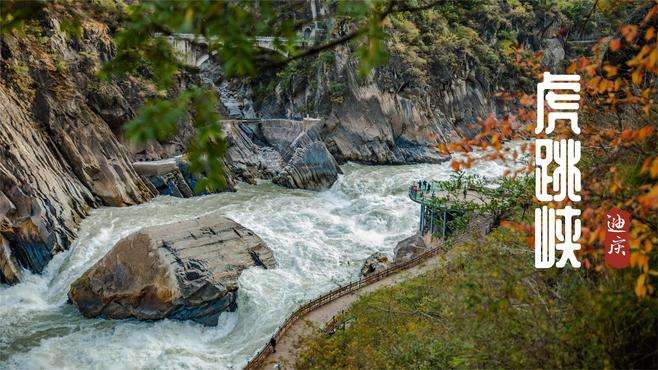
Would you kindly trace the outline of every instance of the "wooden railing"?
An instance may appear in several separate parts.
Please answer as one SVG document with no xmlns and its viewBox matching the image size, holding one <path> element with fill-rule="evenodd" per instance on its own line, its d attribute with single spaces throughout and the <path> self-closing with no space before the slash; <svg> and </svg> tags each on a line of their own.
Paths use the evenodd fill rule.
<svg viewBox="0 0 658 370">
<path fill-rule="evenodd" d="M 303 305 L 293 312 L 277 330 L 273 337 L 277 343 L 281 339 L 287 330 L 296 322 L 310 312 L 324 305 L 337 299 L 381 280 L 391 275 L 418 265 L 439 253 L 442 247 L 435 247 L 411 259 L 402 262 L 396 263 L 387 268 L 362 278 L 358 280 L 334 289 L 318 297 Z M 269 341 L 261 351 L 246 364 L 245 369 L 256 369 L 262 366 L 268 355 L 272 353 L 272 347 Z"/>
</svg>

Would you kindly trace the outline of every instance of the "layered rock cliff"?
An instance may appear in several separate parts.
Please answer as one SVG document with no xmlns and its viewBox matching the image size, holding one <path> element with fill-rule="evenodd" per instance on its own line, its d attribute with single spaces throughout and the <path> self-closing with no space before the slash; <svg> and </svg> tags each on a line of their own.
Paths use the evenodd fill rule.
<svg viewBox="0 0 658 370">
<path fill-rule="evenodd" d="M 301 188 L 319 190 L 331 186 L 336 180 L 340 169 L 337 163 L 318 134 L 323 126 L 323 121 L 315 119 L 295 120 L 265 119 L 250 121 L 233 120 L 223 122 L 229 146 L 226 160 L 230 176 L 238 180 L 253 183 L 258 179 L 272 179 L 274 183 L 291 188 Z"/>
<path fill-rule="evenodd" d="M 103 93 L 93 94 L 96 81 L 92 76 L 94 67 L 99 61 L 109 59 L 112 46 L 106 25 L 90 20 L 83 22 L 83 35 L 72 40 L 61 29 L 56 17 L 45 14 L 40 21 L 44 35 L 3 36 L 1 40 L 1 54 L 2 82 L 0 86 L 0 246 L 0 281 L 5 282 L 17 282 L 22 267 L 35 272 L 41 272 L 53 254 L 67 247 L 75 236 L 77 226 L 93 206 L 122 206 L 141 203 L 154 196 L 154 190 L 132 169 L 130 155 L 111 130 L 128 118 L 108 115 L 100 107 Z M 125 81 L 120 84 L 109 84 L 106 89 L 118 96 L 132 96 L 137 100 L 134 91 L 140 89 L 135 81 Z M 130 106 L 126 103 L 127 114 Z"/>
<path fill-rule="evenodd" d="M 389 53 L 388 60 L 365 76 L 359 73 L 359 59 L 353 43 L 290 63 L 281 69 L 263 74 L 247 85 L 243 84 L 233 90 L 234 95 L 240 91 L 250 92 L 242 97 L 254 99 L 254 103 L 241 103 L 260 117 L 292 117 L 306 115 L 321 117 L 327 122 L 320 134 L 337 162 L 356 161 L 377 164 L 392 164 L 422 162 L 438 162 L 444 160 L 435 150 L 436 144 L 459 137 L 475 135 L 479 130 L 479 120 L 490 114 L 504 114 L 507 109 L 495 96 L 502 89 L 514 91 L 531 87 L 533 82 L 521 76 L 514 55 L 516 47 L 523 46 L 526 50 L 542 52 L 546 68 L 558 70 L 566 57 L 563 29 L 568 20 L 557 9 L 530 2 L 490 1 L 487 6 L 461 7 L 391 16 L 387 28 L 390 37 L 386 42 Z M 353 29 L 351 24 L 331 18 L 316 22 L 315 40 L 321 42 L 347 35 Z M 319 13 L 330 13 L 326 8 Z"/>
<path fill-rule="evenodd" d="M 177 75 L 178 88 L 194 83 L 215 89 L 221 103 L 216 109 L 226 118 L 252 121 L 225 121 L 224 128 L 229 146 L 226 165 L 229 182 L 268 179 L 287 187 L 315 189 L 328 188 L 335 180 L 340 170 L 337 164 L 352 161 L 376 164 L 394 164 L 445 161 L 434 149 L 437 143 L 477 131 L 477 116 L 500 110 L 492 93 L 505 81 L 511 81 L 509 60 L 500 60 L 510 42 L 518 42 L 534 50 L 547 49 L 548 65 L 557 66 L 564 54 L 559 33 L 560 17 L 549 12 L 501 2 L 500 8 L 479 14 L 459 13 L 445 16 L 426 11 L 415 18 L 403 16 L 392 19 L 389 61 L 366 76 L 358 75 L 358 62 L 352 44 L 292 63 L 279 70 L 267 70 L 251 80 L 226 79 L 214 56 L 202 56 L 204 62 Z M 56 7 L 47 7 L 24 32 L 5 35 L 0 39 L 0 227 L 0 281 L 17 282 L 22 267 L 40 273 L 53 254 L 67 248 L 76 233 L 77 226 L 93 207 L 130 205 L 144 202 L 158 193 L 189 196 L 194 187 L 194 178 L 180 169 L 178 160 L 174 171 L 148 176 L 153 184 L 135 171 L 132 162 L 163 160 L 184 154 L 192 128 L 187 122 L 181 122 L 178 133 L 168 141 L 137 145 L 124 142 L 122 125 L 133 117 L 146 99 L 160 93 L 148 83 L 149 71 L 144 69 L 141 76 L 129 76 L 119 80 L 101 81 L 95 75 L 101 63 L 113 58 L 113 35 L 119 25 L 114 18 L 80 3 L 82 20 L 73 33 L 59 23 Z M 346 34 L 351 26 L 329 18 L 316 24 L 309 35 L 317 41 Z M 306 115 L 320 120 L 301 120 Z"/>
</svg>

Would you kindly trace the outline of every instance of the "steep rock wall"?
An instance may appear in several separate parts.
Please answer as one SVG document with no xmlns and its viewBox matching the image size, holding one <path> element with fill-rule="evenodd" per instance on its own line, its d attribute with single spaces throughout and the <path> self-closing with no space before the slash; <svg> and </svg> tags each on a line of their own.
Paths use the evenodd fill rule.
<svg viewBox="0 0 658 370">
<path fill-rule="evenodd" d="M 110 56 L 112 46 L 106 25 L 85 19 L 82 37 L 71 39 L 63 33 L 56 18 L 46 15 L 41 21 L 44 37 L 10 35 L 2 38 L 0 101 L 0 246 L 0 281 L 13 283 L 19 280 L 21 267 L 40 273 L 54 253 L 67 248 L 75 236 L 78 225 L 94 206 L 125 206 L 143 202 L 154 196 L 153 190 L 134 170 L 125 147 L 119 142 L 113 130 L 132 114 L 132 108 L 126 100 L 120 101 L 110 110 L 102 110 L 102 97 L 123 96 L 135 96 L 126 90 L 146 88 L 128 81 L 120 84 L 110 83 L 105 88 L 106 93 L 94 88 L 98 81 L 93 75 L 95 66 Z"/>
<path fill-rule="evenodd" d="M 432 92 L 425 92 L 416 96 L 403 92 L 405 81 L 400 77 L 393 81 L 383 79 L 382 74 L 395 75 L 394 71 L 379 69 L 365 79 L 357 77 L 357 64 L 353 57 L 345 48 L 337 50 L 332 60 L 326 60 L 295 73 L 288 87 L 277 81 L 275 93 L 259 100 L 257 115 L 264 117 L 298 117 L 305 114 L 322 117 L 326 124 L 319 134 L 336 160 L 340 162 L 352 161 L 373 164 L 437 163 L 449 159 L 440 155 L 436 149 L 437 144 L 468 133 L 467 124 L 475 124 L 478 118 L 496 110 L 496 105 L 486 87 L 476 80 L 469 81 L 456 76 L 446 87 Z"/>
<path fill-rule="evenodd" d="M 339 162 L 356 161 L 377 164 L 390 164 L 445 161 L 437 152 L 436 144 L 458 138 L 474 136 L 479 130 L 479 122 L 490 114 L 501 116 L 508 112 L 509 105 L 498 99 L 495 93 L 502 89 L 517 91 L 531 88 L 532 83 L 522 77 L 514 59 L 514 45 L 521 45 L 528 51 L 541 51 L 546 69 L 559 70 L 565 58 L 563 27 L 566 18 L 555 9 L 526 3 L 492 2 L 480 10 L 459 10 L 454 14 L 448 9 L 405 15 L 392 16 L 390 20 L 395 26 L 388 29 L 387 47 L 390 53 L 387 61 L 366 76 L 359 76 L 358 58 L 353 44 L 290 63 L 280 70 L 260 76 L 251 83 L 256 113 L 259 117 L 291 117 L 307 115 L 321 117 L 328 123 L 321 134 L 328 148 Z M 321 42 L 349 34 L 353 26 L 336 19 L 328 19 L 323 22 L 316 41 Z"/>
</svg>

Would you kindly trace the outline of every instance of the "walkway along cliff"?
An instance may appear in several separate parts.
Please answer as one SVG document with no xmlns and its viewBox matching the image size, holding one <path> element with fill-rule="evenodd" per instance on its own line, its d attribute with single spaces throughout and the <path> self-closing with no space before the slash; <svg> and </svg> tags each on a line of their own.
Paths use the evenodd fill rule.
<svg viewBox="0 0 658 370">
<path fill-rule="evenodd" d="M 273 336 L 275 342 L 281 342 L 290 327 L 302 319 L 308 314 L 326 304 L 346 295 L 382 280 L 387 277 L 416 266 L 426 261 L 445 250 L 440 246 L 431 249 L 416 257 L 393 265 L 385 269 L 351 283 L 338 287 L 303 305 L 293 312 L 279 328 Z M 273 347 L 272 342 L 268 342 L 261 351 L 254 356 L 245 367 L 245 369 L 257 369 L 262 368 L 266 360 L 273 352 Z"/>
<path fill-rule="evenodd" d="M 276 331 L 272 338 L 246 365 L 244 369 L 262 369 L 279 361 L 274 359 L 275 346 L 285 340 L 290 344 L 297 343 L 298 338 L 289 338 L 288 335 L 300 335 L 301 331 L 307 335 L 313 332 L 300 330 L 296 333 L 290 333 L 290 329 L 296 325 L 303 325 L 302 321 L 312 312 L 347 295 L 356 292 L 401 272 L 415 268 L 425 262 L 432 263 L 438 263 L 435 257 L 446 254 L 448 250 L 447 243 L 455 243 L 479 239 L 491 231 L 497 219 L 492 215 L 475 213 L 463 230 L 449 230 L 443 229 L 434 237 L 428 228 L 424 228 L 431 246 L 411 256 L 399 252 L 404 252 L 406 241 L 401 241 L 396 248 L 396 260 L 388 266 L 382 269 L 371 273 L 358 280 L 334 289 L 306 303 L 293 312 Z M 462 196 L 458 196 L 433 203 L 434 211 L 447 211 L 449 203 L 461 200 L 486 202 L 477 192 L 468 191 Z M 420 195 L 414 192 L 417 183 L 410 187 L 410 199 L 417 203 Z M 332 319 L 322 323 L 325 331 L 329 332 L 334 323 Z M 286 358 L 286 366 L 294 366 L 294 358 Z M 430 182 L 424 181 L 427 186 L 423 187 L 423 191 L 431 191 Z M 448 195 L 447 191 L 442 193 L 443 197 Z M 349 305 L 354 300 L 350 300 L 345 304 Z M 285 356 L 289 354 L 281 354 Z"/>
</svg>

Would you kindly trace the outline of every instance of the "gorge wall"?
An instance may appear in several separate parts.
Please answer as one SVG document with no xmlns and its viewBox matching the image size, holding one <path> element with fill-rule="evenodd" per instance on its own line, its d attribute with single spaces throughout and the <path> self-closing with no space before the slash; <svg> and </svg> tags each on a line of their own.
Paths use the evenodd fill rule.
<svg viewBox="0 0 658 370">
<path fill-rule="evenodd" d="M 106 25 L 86 19 L 82 38 L 68 38 L 61 30 L 57 18 L 45 14 L 41 21 L 44 34 L 40 36 L 3 36 L 1 42 L 0 132 L 0 281 L 14 283 L 20 278 L 21 267 L 37 272 L 41 272 L 54 253 L 67 248 L 76 235 L 77 226 L 93 206 L 122 206 L 142 203 L 155 195 L 151 186 L 135 173 L 129 153 L 112 131 L 132 115 L 132 108 L 122 96 L 135 97 L 134 91 L 142 89 L 138 83 L 129 80 L 107 86 L 108 95 L 94 90 L 93 66 L 110 57 L 112 43 Z M 120 116 L 108 116 L 103 109 L 103 98 L 116 110 L 123 108 Z"/>
<path fill-rule="evenodd" d="M 545 68 L 557 71 L 566 57 L 563 29 L 572 22 L 555 7 L 544 7 L 532 1 L 490 1 L 488 6 L 449 10 L 433 10 L 412 14 L 398 14 L 391 17 L 387 29 L 391 37 L 387 42 L 389 56 L 386 62 L 365 76 L 359 73 L 359 61 L 354 44 L 343 45 L 300 60 L 296 60 L 279 69 L 267 69 L 251 80 L 227 80 L 212 57 L 199 67 L 202 80 L 215 88 L 232 118 L 281 118 L 322 117 L 323 123 L 319 135 L 338 162 L 356 161 L 374 164 L 393 164 L 423 162 L 439 162 L 445 160 L 434 149 L 438 143 L 478 133 L 479 120 L 492 113 L 500 116 L 510 110 L 495 94 L 501 90 L 516 91 L 532 87 L 532 81 L 521 76 L 519 63 L 515 58 L 515 48 L 521 46 L 530 52 L 541 52 Z M 314 22 L 313 41 L 319 44 L 349 34 L 354 25 L 330 18 Z M 318 3 L 319 14 L 329 14 L 329 3 Z"/>
<path fill-rule="evenodd" d="M 397 18 L 392 22 L 410 22 L 403 27 L 407 32 L 393 34 L 389 61 L 366 76 L 358 74 L 358 61 L 349 45 L 263 73 L 249 80 L 226 79 L 214 56 L 196 68 L 185 70 L 178 78 L 179 88 L 194 83 L 214 88 L 220 99 L 219 112 L 228 119 L 257 119 L 252 122 L 225 122 L 224 128 L 229 146 L 226 162 L 228 182 L 267 179 L 284 186 L 320 189 L 331 185 L 340 170 L 336 164 L 352 161 L 379 165 L 446 161 L 434 148 L 437 143 L 477 132 L 477 118 L 490 112 L 502 112 L 493 94 L 513 66 L 500 62 L 493 51 L 512 29 L 518 31 L 514 39 L 536 50 L 550 46 L 555 63 L 559 63 L 561 45 L 556 35 L 559 15 L 524 13 L 520 15 L 511 9 L 506 10 L 479 29 L 477 37 L 464 31 L 481 50 L 464 49 L 466 38 L 446 46 L 451 38 L 430 32 L 427 39 L 418 38 L 418 28 L 449 30 L 453 25 L 432 14 L 415 19 Z M 144 74 L 101 82 L 96 75 L 102 62 L 112 59 L 117 20 L 98 12 L 84 12 L 78 35 L 65 31 L 55 10 L 47 7 L 27 32 L 4 34 L 0 37 L 0 256 L 0 283 L 19 282 L 22 268 L 40 273 L 55 253 L 68 248 L 82 219 L 95 207 L 132 205 L 150 200 L 159 190 L 134 170 L 133 162 L 162 160 L 183 154 L 192 129 L 188 122 L 181 122 L 177 135 L 167 141 L 138 145 L 124 141 L 121 126 L 133 117 L 145 100 L 158 93 Z M 344 35 L 350 27 L 328 18 L 312 33 L 317 40 Z M 462 17 L 467 25 L 481 14 L 467 14 Z M 320 120 L 301 120 L 306 115 Z"/>
</svg>

